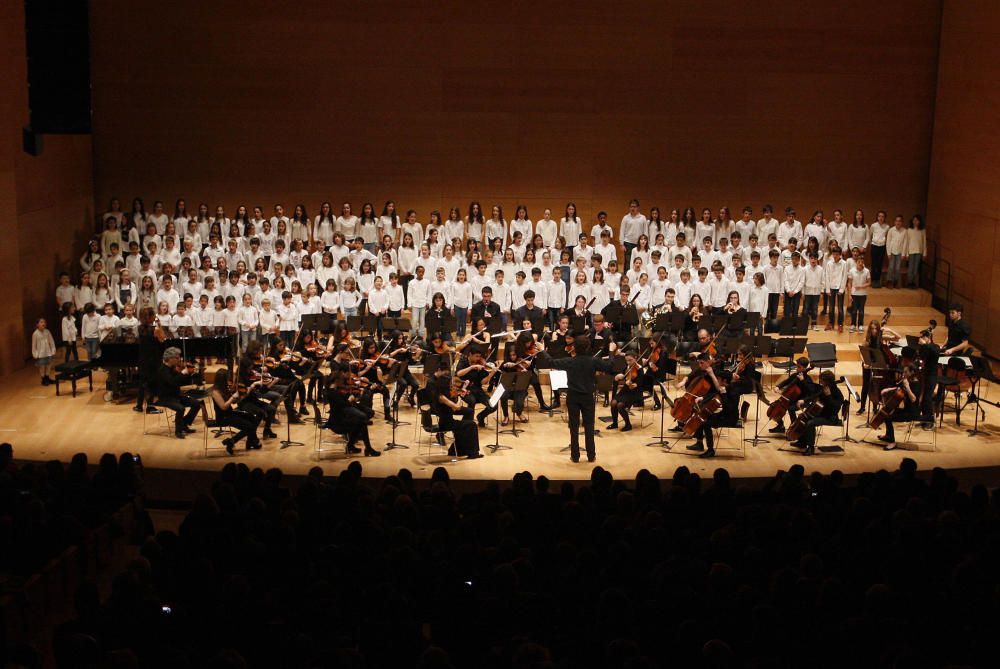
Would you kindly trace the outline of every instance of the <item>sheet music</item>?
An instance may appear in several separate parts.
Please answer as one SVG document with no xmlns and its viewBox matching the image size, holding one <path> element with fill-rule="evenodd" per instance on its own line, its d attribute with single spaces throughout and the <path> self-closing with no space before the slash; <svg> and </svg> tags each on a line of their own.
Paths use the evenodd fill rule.
<svg viewBox="0 0 1000 669">
<path fill-rule="evenodd" d="M 568 376 L 566 371 L 553 369 L 549 371 L 549 379 L 551 390 L 554 391 L 563 390 L 568 388 Z"/>
<path fill-rule="evenodd" d="M 502 383 L 498 383 L 497 387 L 492 395 L 489 399 L 489 403 L 492 408 L 496 408 L 506 390 Z"/>
</svg>

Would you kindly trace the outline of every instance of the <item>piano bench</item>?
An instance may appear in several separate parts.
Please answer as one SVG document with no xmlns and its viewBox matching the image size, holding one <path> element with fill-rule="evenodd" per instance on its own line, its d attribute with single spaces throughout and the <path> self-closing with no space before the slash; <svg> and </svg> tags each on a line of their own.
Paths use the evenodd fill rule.
<svg viewBox="0 0 1000 669">
<path fill-rule="evenodd" d="M 70 366 L 74 363 L 66 363 L 66 366 L 60 364 L 60 367 L 64 367 L 61 371 L 57 371 L 55 378 L 56 390 L 56 395 L 60 396 L 60 381 L 69 381 L 72 389 L 72 397 L 76 398 L 77 390 L 77 381 L 84 378 L 88 378 L 89 391 L 93 392 L 93 369 L 90 364 L 81 362 L 74 366 Z"/>
</svg>

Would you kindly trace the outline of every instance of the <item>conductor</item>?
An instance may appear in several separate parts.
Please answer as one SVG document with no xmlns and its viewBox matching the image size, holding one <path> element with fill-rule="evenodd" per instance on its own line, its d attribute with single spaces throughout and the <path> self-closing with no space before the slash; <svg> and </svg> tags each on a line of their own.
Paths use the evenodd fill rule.
<svg viewBox="0 0 1000 669">
<path fill-rule="evenodd" d="M 554 359 L 544 352 L 537 354 L 542 366 L 567 372 L 567 403 L 571 459 L 575 463 L 580 461 L 579 436 L 579 426 L 582 419 L 587 457 L 588 462 L 594 462 L 596 458 L 595 435 L 595 377 L 598 372 L 609 374 L 613 372 L 613 359 L 595 359 L 590 354 L 590 340 L 587 335 L 574 337 L 572 357 Z"/>
</svg>

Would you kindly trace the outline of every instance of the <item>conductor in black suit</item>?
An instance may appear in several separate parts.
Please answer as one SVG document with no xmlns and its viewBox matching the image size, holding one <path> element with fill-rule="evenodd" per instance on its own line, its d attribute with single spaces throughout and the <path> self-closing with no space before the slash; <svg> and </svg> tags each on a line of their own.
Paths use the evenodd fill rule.
<svg viewBox="0 0 1000 669">
<path fill-rule="evenodd" d="M 567 403 L 571 459 L 575 463 L 580 461 L 579 436 L 579 426 L 582 419 L 587 457 L 588 462 L 594 462 L 596 458 L 595 433 L 595 406 L 596 374 L 600 372 L 608 374 L 613 373 L 613 362 L 611 358 L 600 359 L 590 356 L 591 344 L 589 337 L 584 335 L 574 338 L 573 345 L 575 354 L 571 357 L 553 359 L 545 352 L 538 354 L 543 366 L 567 372 Z"/>
</svg>

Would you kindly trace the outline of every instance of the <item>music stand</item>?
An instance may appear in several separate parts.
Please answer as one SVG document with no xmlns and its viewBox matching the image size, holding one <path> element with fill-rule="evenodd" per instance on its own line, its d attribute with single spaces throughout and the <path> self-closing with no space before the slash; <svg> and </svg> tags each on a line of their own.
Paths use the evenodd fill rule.
<svg viewBox="0 0 1000 669">
<path fill-rule="evenodd" d="M 409 332 L 411 329 L 411 324 L 410 319 L 405 318 L 383 317 L 381 320 L 381 324 L 383 331 L 390 331 L 397 330 L 401 332 Z"/>
<path fill-rule="evenodd" d="M 386 444 L 384 450 L 404 449 L 408 449 L 407 445 L 396 442 L 396 431 L 398 426 L 411 424 L 407 422 L 402 422 L 398 420 L 399 404 L 401 397 L 399 386 L 402 378 L 408 370 L 408 361 L 403 361 L 399 363 L 391 366 L 387 376 L 383 380 L 383 384 L 387 386 L 392 383 L 395 383 L 393 395 L 395 396 L 393 404 L 393 419 L 391 423 L 391 428 L 392 432 L 391 441 Z"/>
<path fill-rule="evenodd" d="M 863 363 L 868 366 L 870 372 L 873 376 L 876 371 L 882 372 L 889 371 L 889 367 L 882 350 L 871 348 L 865 345 L 859 345 L 859 349 Z M 872 408 L 876 401 L 881 402 L 881 397 L 873 397 L 870 391 L 867 406 L 867 413 L 865 423 L 857 427 L 860 429 L 869 427 Z"/>
<path fill-rule="evenodd" d="M 349 316 L 346 318 L 345 325 L 349 332 L 361 332 L 363 325 L 363 316 Z"/>
<path fill-rule="evenodd" d="M 501 376 L 500 384 L 510 392 L 523 392 L 527 395 L 527 391 L 530 386 L 530 374 L 527 372 L 503 372 Z M 517 427 L 518 420 L 516 411 L 514 411 L 513 418 L 510 429 L 499 431 L 503 434 L 510 434 L 515 437 L 519 437 L 520 433 L 526 431 Z"/>
<path fill-rule="evenodd" d="M 844 433 L 841 437 L 837 437 L 832 440 L 833 442 L 842 441 L 846 443 L 858 443 L 858 440 L 850 436 L 850 429 L 849 422 L 851 399 L 853 398 L 860 403 L 860 396 L 854 389 L 848 380 L 844 377 L 844 382 L 848 388 L 845 397 L 844 407 L 842 411 L 842 421 L 844 429 Z M 817 447 L 817 449 L 826 452 L 842 452 L 846 449 L 835 445 L 825 447 Z"/>
<path fill-rule="evenodd" d="M 492 335 L 501 333 L 503 329 L 502 317 L 498 316 L 493 316 L 485 317 L 484 313 L 484 319 L 486 323 L 486 331 Z"/>
<path fill-rule="evenodd" d="M 328 332 L 332 331 L 332 322 L 333 318 L 330 314 L 306 314 L 301 317 L 301 330 L 307 332 Z"/>
<path fill-rule="evenodd" d="M 665 388 L 666 380 L 662 382 L 656 382 L 651 392 L 656 393 L 656 386 L 659 386 L 662 391 L 662 400 L 660 408 L 660 428 L 658 440 L 646 443 L 645 446 L 667 448 L 671 440 L 665 438 L 664 423 L 664 419 L 665 409 L 668 404 L 672 410 L 674 404 L 672 400 L 668 395 Z M 658 363 L 662 368 L 665 379 L 667 375 L 672 375 L 676 376 L 678 365 L 676 360 L 663 358 Z"/>
<path fill-rule="evenodd" d="M 748 320 L 746 311 L 739 311 L 732 314 L 729 313 L 726 326 L 729 331 L 739 331 L 741 332 L 746 329 Z"/>
<path fill-rule="evenodd" d="M 291 426 L 290 416 L 286 414 L 286 439 L 280 442 L 280 449 L 282 450 L 291 446 L 303 446 L 304 442 L 292 440 L 290 432 Z M 294 382 L 293 384 L 289 384 L 279 398 L 274 401 L 275 411 L 276 413 L 278 407 L 282 403 L 289 392 L 294 386 Z"/>
<path fill-rule="evenodd" d="M 784 317 L 779 323 L 779 334 L 783 337 L 803 337 L 807 336 L 808 330 L 808 326 L 809 316 L 797 316 L 795 317 Z"/>
<path fill-rule="evenodd" d="M 718 350 L 720 355 L 729 356 L 733 356 L 737 355 L 742 341 L 742 337 L 720 337 L 718 341 L 719 345 Z"/>
<path fill-rule="evenodd" d="M 580 335 L 588 332 L 587 325 L 587 318 L 584 316 L 571 315 L 570 320 L 570 331 L 575 335 Z"/>
<path fill-rule="evenodd" d="M 453 335 L 456 331 L 457 325 L 457 321 L 455 317 L 449 313 L 446 313 L 441 317 L 440 330 L 445 340 L 451 340 Z"/>
<path fill-rule="evenodd" d="M 369 314 L 363 317 L 363 322 L 362 329 L 366 331 L 370 334 L 373 334 L 377 332 L 379 324 L 379 317 L 375 315 Z"/>
<path fill-rule="evenodd" d="M 772 367 L 782 370 L 787 373 L 791 371 L 795 366 L 794 359 L 796 355 L 805 351 L 806 338 L 784 337 L 775 340 L 773 351 L 771 355 L 776 358 L 789 358 L 786 362 L 782 363 L 772 362 Z"/>
<path fill-rule="evenodd" d="M 760 327 L 762 316 L 760 312 L 747 312 L 746 317 L 746 326 L 751 333 L 756 331 Z"/>
<path fill-rule="evenodd" d="M 500 444 L 499 439 L 501 418 L 500 417 L 499 404 L 503 395 L 506 393 L 506 389 L 502 383 L 498 383 L 493 393 L 489 399 L 489 406 L 495 410 L 493 412 L 496 423 L 495 436 L 495 442 L 486 446 L 494 453 L 498 450 L 511 450 L 512 447 Z"/>
<path fill-rule="evenodd" d="M 532 333 L 541 337 L 544 332 L 546 321 L 545 316 L 535 316 L 530 318 L 531 328 Z"/>
</svg>

